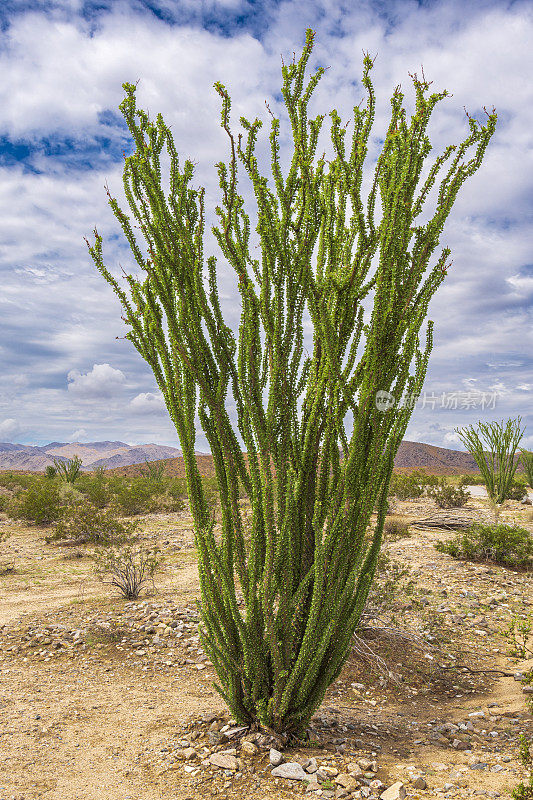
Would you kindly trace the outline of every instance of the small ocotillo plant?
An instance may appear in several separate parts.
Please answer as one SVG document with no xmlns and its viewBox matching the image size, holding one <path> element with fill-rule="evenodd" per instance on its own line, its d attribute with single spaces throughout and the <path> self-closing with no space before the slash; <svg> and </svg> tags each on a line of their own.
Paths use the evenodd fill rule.
<svg viewBox="0 0 533 800">
<path fill-rule="evenodd" d="M 110 206 L 120 223 L 143 276 L 126 275 L 125 288 L 103 263 L 102 238 L 96 230 L 94 245 L 87 244 L 96 266 L 120 298 L 130 340 L 153 370 L 181 444 L 199 559 L 201 640 L 219 678 L 216 687 L 238 721 L 280 734 L 300 735 L 345 663 L 375 573 L 385 517 L 387 492 L 395 456 L 413 409 L 403 398 L 419 395 L 432 346 L 432 321 L 428 321 L 423 347 L 418 336 L 431 298 L 444 279 L 450 250 L 446 246 L 423 278 L 461 185 L 478 169 L 497 122 L 494 109 L 484 124 L 469 117 L 469 136 L 439 155 L 419 187 L 422 165 L 431 148 L 426 129 L 434 106 L 448 94 L 446 90 L 426 96 L 430 83 L 413 75 L 417 109 L 408 120 L 399 86 L 391 99 L 392 116 L 366 202 L 361 195 L 363 171 L 375 110 L 371 57 L 365 56 L 362 83 L 366 91 L 366 108 L 354 107 L 354 133 L 347 149 L 346 130 L 336 110 L 330 111 L 332 158 L 315 156 L 324 114 L 308 119 L 308 103 L 325 69 L 305 76 L 315 34 L 308 29 L 302 57 L 282 67 L 282 92 L 291 125 L 293 152 L 285 175 L 280 160 L 280 120 L 272 115 L 270 135 L 272 181 L 261 171 L 255 148 L 262 121 L 240 118 L 244 132 L 235 137 L 230 125 L 231 98 L 222 82 L 214 85 L 222 101 L 221 125 L 229 138 L 229 162 L 217 164 L 222 199 L 213 233 L 224 257 L 236 272 L 243 305 L 238 343 L 221 315 L 216 280 L 216 256 L 208 257 L 209 299 L 203 285 L 205 209 L 205 190 L 190 188 L 195 168 L 189 159 L 181 166 L 171 132 L 159 113 L 155 123 L 136 105 L 134 84 L 122 84 L 127 95 L 120 107 L 137 147 L 125 160 L 124 188 L 131 211 L 147 242 L 146 256 L 137 242 L 130 219 L 107 189 Z M 214 535 L 215 515 L 210 513 L 194 453 L 196 407 L 213 456 L 222 514 L 220 542 Z M 261 259 L 255 258 L 250 220 L 238 187 L 239 164 L 250 181 L 255 195 Z M 433 214 L 425 224 L 415 224 L 441 167 L 448 161 Z M 314 330 L 314 353 L 301 364 L 304 306 L 308 307 Z M 246 462 L 225 406 L 230 379 L 247 456 Z M 251 535 L 246 535 L 238 499 L 241 484 L 251 501 Z M 161 181 L 160 153 L 165 145 L 170 157 L 170 189 L 167 197 Z M 343 420 L 349 408 L 354 414 L 353 433 L 347 437 Z M 373 296 L 372 318 L 365 319 L 362 300 Z M 377 223 L 373 212 L 379 195 L 383 218 Z M 370 535 L 366 532 L 377 503 L 377 521 Z M 298 420 L 298 399 L 304 390 L 302 418 Z M 262 405 L 268 383 L 268 406 Z"/>
<path fill-rule="evenodd" d="M 505 500 L 513 482 L 518 463 L 515 457 L 519 442 L 523 435 L 525 428 L 520 430 L 521 417 L 510 419 L 506 422 L 478 423 L 478 431 L 472 426 L 468 426 L 462 429 L 455 430 L 476 462 L 484 479 L 489 497 L 494 503 L 501 503 Z"/>
<path fill-rule="evenodd" d="M 69 459 L 65 461 L 54 459 L 54 466 L 58 475 L 59 475 L 67 482 L 73 484 L 79 476 L 82 464 L 82 461 L 76 454 L 73 459 Z"/>
<path fill-rule="evenodd" d="M 528 485 L 533 489 L 533 452 L 520 448 L 521 455 L 520 460 L 523 467 Z"/>
</svg>

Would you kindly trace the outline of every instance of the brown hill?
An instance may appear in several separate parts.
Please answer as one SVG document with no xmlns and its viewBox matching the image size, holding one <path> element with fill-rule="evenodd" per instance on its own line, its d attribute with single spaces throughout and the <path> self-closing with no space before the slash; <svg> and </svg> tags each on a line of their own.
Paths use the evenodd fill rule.
<svg viewBox="0 0 533 800">
<path fill-rule="evenodd" d="M 400 445 L 395 461 L 395 471 L 411 471 L 415 469 L 423 469 L 429 474 L 443 475 L 466 474 L 479 474 L 479 469 L 470 454 L 462 451 L 457 451 L 418 442 L 403 441 Z M 165 460 L 165 475 L 185 478 L 184 457 L 179 457 Z M 201 476 L 214 477 L 215 473 L 213 458 L 211 455 L 197 455 L 196 458 Z M 114 473 L 126 475 L 139 475 L 141 465 L 113 469 Z M 243 452 L 245 463 L 248 464 L 247 454 Z"/>
</svg>

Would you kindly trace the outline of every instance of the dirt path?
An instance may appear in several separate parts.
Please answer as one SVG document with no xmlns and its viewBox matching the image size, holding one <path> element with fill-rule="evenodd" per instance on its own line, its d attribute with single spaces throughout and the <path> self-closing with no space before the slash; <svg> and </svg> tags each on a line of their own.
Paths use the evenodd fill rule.
<svg viewBox="0 0 533 800">
<path fill-rule="evenodd" d="M 224 704 L 212 687 L 213 673 L 198 645 L 195 606 L 198 584 L 190 518 L 183 514 L 153 515 L 145 520 L 143 538 L 159 541 L 168 561 L 155 595 L 137 604 L 126 604 L 93 579 L 89 558 L 72 558 L 72 551 L 42 542 L 39 530 L 10 523 L 12 535 L 2 546 L 1 563 L 14 569 L 0 576 L 0 800 L 184 800 L 188 798 L 288 798 L 305 791 L 302 783 L 271 778 L 267 753 L 250 757 L 236 775 L 204 764 L 222 724 L 212 720 L 224 712 Z M 521 774 L 517 756 L 518 734 L 533 731 L 520 681 L 465 670 L 499 668 L 512 674 L 531 665 L 508 657 L 508 642 L 501 634 L 514 614 L 533 610 L 532 576 L 499 567 L 458 562 L 434 550 L 434 542 L 446 535 L 423 530 L 388 546 L 390 559 L 411 569 L 416 592 L 396 584 L 391 624 L 426 636 L 429 645 L 421 650 L 400 639 L 381 634 L 366 640 L 385 661 L 399 683 L 386 683 L 375 668 L 354 655 L 329 693 L 314 723 L 321 748 L 287 752 L 287 760 L 309 757 L 346 773 L 347 763 L 365 757 L 377 761 L 375 777 L 384 787 L 367 789 L 372 798 L 397 779 L 405 783 L 408 798 L 509 797 Z M 435 509 L 430 501 L 402 502 L 400 511 L 413 517 Z M 507 520 L 524 519 L 526 510 L 511 502 L 501 516 Z M 440 672 L 436 664 L 451 664 L 445 653 L 454 653 L 460 669 Z M 414 789 L 409 777 L 423 775 L 427 789 Z M 191 744 L 197 751 L 192 762 L 184 761 L 182 751 Z M 485 510 L 485 500 L 474 499 L 471 507 Z M 320 797 L 336 796 L 325 790 Z M 204 726 L 194 724 L 204 716 Z"/>
</svg>

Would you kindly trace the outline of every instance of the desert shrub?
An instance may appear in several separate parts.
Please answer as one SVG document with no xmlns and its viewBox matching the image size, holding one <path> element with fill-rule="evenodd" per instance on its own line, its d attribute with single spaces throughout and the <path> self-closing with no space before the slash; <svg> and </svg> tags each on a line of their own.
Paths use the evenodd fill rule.
<svg viewBox="0 0 533 800">
<path fill-rule="evenodd" d="M 521 782 L 513 791 L 512 796 L 513 800 L 533 800 L 533 742 L 529 742 L 524 734 L 520 735 L 520 751 L 519 758 L 524 768 L 528 773 L 527 783 Z"/>
<path fill-rule="evenodd" d="M 424 469 L 417 469 L 412 471 L 408 476 L 422 486 L 435 486 L 439 484 L 439 479 L 437 475 L 427 474 Z"/>
<path fill-rule="evenodd" d="M 113 486 L 113 504 L 118 510 L 118 511 L 126 516 L 132 516 L 150 512 L 153 508 L 153 497 L 156 491 L 156 486 L 145 478 L 133 477 L 134 478 L 123 479 L 118 483 Z"/>
<path fill-rule="evenodd" d="M 512 615 L 511 620 L 507 629 L 503 633 L 510 646 L 510 655 L 516 658 L 525 659 L 533 655 L 533 651 L 529 646 L 529 641 L 531 633 L 533 629 L 533 614 L 525 614 L 520 616 L 516 615 Z"/>
<path fill-rule="evenodd" d="M 419 498 L 423 493 L 423 487 L 420 483 L 418 477 L 407 474 L 393 473 L 390 484 L 389 491 L 389 495 L 397 497 L 399 500 Z"/>
<path fill-rule="evenodd" d="M 145 459 L 145 467 L 140 469 L 140 475 L 145 478 L 153 482 L 160 484 L 163 482 L 165 467 L 166 461 L 159 461 L 151 462 Z"/>
<path fill-rule="evenodd" d="M 10 496 L 6 494 L 0 493 L 0 511 L 3 511 L 2 512 L 6 510 L 10 501 Z"/>
<path fill-rule="evenodd" d="M 133 600 L 138 598 L 142 590 L 150 580 L 153 582 L 154 573 L 160 568 L 163 560 L 157 547 L 150 548 L 128 545 L 119 548 L 115 547 L 108 550 L 97 550 L 92 557 L 95 565 L 94 569 L 97 576 L 103 583 L 109 584 L 117 588 L 125 599 Z"/>
<path fill-rule="evenodd" d="M 48 465 L 45 470 L 45 477 L 49 479 L 54 479 L 57 475 L 57 470 L 56 466 Z"/>
<path fill-rule="evenodd" d="M 77 482 L 77 487 L 89 501 L 90 503 L 99 508 L 103 508 L 111 502 L 113 494 L 111 487 L 102 470 L 94 471 L 96 472 L 83 474 Z"/>
<path fill-rule="evenodd" d="M 174 477 L 167 479 L 166 487 L 166 491 L 170 496 L 176 500 L 188 500 L 186 480 L 180 478 Z"/>
<path fill-rule="evenodd" d="M 452 508 L 464 506 L 471 497 L 471 494 L 465 490 L 463 486 L 455 487 L 448 484 L 443 479 L 436 486 L 432 486 L 427 489 L 427 495 L 434 499 L 439 508 Z"/>
<path fill-rule="evenodd" d="M 384 536 L 391 541 L 407 537 L 410 535 L 409 525 L 407 521 L 400 516 L 391 516 L 386 519 L 384 525 Z"/>
<path fill-rule="evenodd" d="M 463 531 L 449 542 L 440 542 L 435 545 L 436 549 L 457 558 L 478 561 L 493 561 L 507 566 L 516 567 L 530 566 L 533 562 L 533 536 L 524 528 L 502 524 L 492 525 L 485 525 L 476 523 Z"/>
<path fill-rule="evenodd" d="M 112 510 L 102 511 L 86 501 L 76 505 L 64 507 L 61 511 L 60 517 L 54 527 L 54 532 L 45 537 L 47 543 L 54 542 L 69 544 L 78 544 L 89 543 L 109 545 L 110 544 L 127 542 L 132 536 L 137 526 L 137 522 L 124 522 L 118 519 Z"/>
<path fill-rule="evenodd" d="M 18 491 L 22 489 L 28 488 L 40 482 L 40 476 L 28 474 L 18 474 L 11 471 L 0 473 L 0 486 L 13 490 Z"/>
<path fill-rule="evenodd" d="M 508 489 L 506 493 L 506 499 L 520 501 L 527 497 L 527 493 L 528 495 L 526 484 L 519 480 L 515 480 Z"/>
<path fill-rule="evenodd" d="M 84 496 L 71 482 L 60 482 L 58 485 L 58 489 L 61 506 L 69 506 L 78 504 L 84 502 Z"/>
<path fill-rule="evenodd" d="M 26 489 L 19 493 L 7 504 L 6 511 L 12 519 L 21 519 L 38 524 L 47 524 L 59 519 L 61 507 L 61 498 L 57 484 L 43 478 Z"/>
<path fill-rule="evenodd" d="M 151 507 L 153 511 L 157 511 L 164 512 L 164 511 L 173 512 L 181 511 L 185 508 L 186 504 L 184 499 L 171 491 L 167 488 L 159 494 L 155 495 L 152 499 L 152 505 Z"/>
</svg>

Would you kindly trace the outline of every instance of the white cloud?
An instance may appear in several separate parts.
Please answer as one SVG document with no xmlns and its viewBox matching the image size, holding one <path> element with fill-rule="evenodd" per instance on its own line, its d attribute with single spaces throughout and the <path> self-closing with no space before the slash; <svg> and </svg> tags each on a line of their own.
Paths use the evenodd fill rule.
<svg viewBox="0 0 533 800">
<path fill-rule="evenodd" d="M 106 363 L 104 364 L 95 364 L 92 369 L 87 373 L 83 374 L 76 370 L 71 370 L 68 374 L 68 391 L 81 398 L 91 398 L 91 399 L 111 397 L 116 391 L 122 387 L 126 380 L 124 375 L 121 370 L 116 369 Z"/>
<path fill-rule="evenodd" d="M 144 393 L 140 393 L 131 400 L 129 404 L 131 411 L 137 414 L 155 414 L 168 413 L 161 393 L 157 394 L 146 392 Z"/>
<path fill-rule="evenodd" d="M 500 4 L 447 2 L 422 5 L 410 1 L 346 4 L 331 0 L 264 1 L 259 12 L 243 0 L 159 2 L 159 7 L 178 23 L 170 26 L 136 2 L 116 1 L 89 20 L 81 16 L 81 2 L 57 0 L 52 9 L 14 14 L 0 36 L 0 66 L 2 70 L 0 135 L 31 148 L 30 169 L 7 160 L 0 168 L 0 217 L 2 296 L 4 398 L 0 395 L 0 412 L 8 416 L 14 403 L 24 430 L 64 440 L 75 426 L 103 438 L 144 437 L 143 415 L 151 414 L 150 430 L 173 444 L 176 438 L 150 371 L 125 336 L 118 300 L 95 269 L 82 239 L 96 226 L 104 238 L 104 259 L 115 275 L 135 265 L 103 192 L 105 180 L 125 211 L 120 153 L 131 144 L 117 107 L 124 97 L 121 82 L 138 80 L 137 101 L 154 118 L 159 111 L 171 127 L 182 164 L 188 156 L 198 165 L 193 184 L 207 187 L 206 255 L 214 251 L 209 230 L 220 192 L 213 164 L 227 157 L 228 139 L 220 129 L 220 102 L 211 84 L 222 79 L 232 95 L 232 119 L 236 130 L 240 114 L 266 122 L 260 137 L 260 163 L 268 166 L 268 119 L 264 99 L 282 118 L 282 164 L 291 140 L 279 97 L 281 52 L 286 61 L 301 50 L 306 25 L 318 31 L 310 67 L 330 65 L 317 91 L 313 113 L 336 106 L 344 120 L 363 96 L 360 80 L 363 49 L 378 55 L 372 75 L 378 102 L 364 185 L 369 187 L 371 163 L 390 117 L 390 95 L 401 82 L 408 110 L 413 106 L 413 89 L 408 73 L 423 69 L 435 92 L 445 87 L 454 94 L 438 105 L 429 124 L 434 157 L 446 144 L 458 141 L 468 133 L 463 107 L 483 119 L 482 106 L 496 106 L 500 120 L 479 172 L 463 186 L 440 241 L 452 247 L 453 268 L 430 305 L 430 318 L 435 320 L 434 346 L 425 390 L 452 391 L 471 386 L 485 392 L 495 379 L 510 388 L 493 414 L 531 413 L 531 397 L 523 387 L 533 350 L 530 313 L 532 278 L 522 271 L 530 256 L 531 162 L 533 155 L 532 51 L 533 21 L 529 3 Z M 234 276 L 220 257 L 218 272 L 222 313 L 237 337 L 242 307 Z M 447 433 L 422 415 L 415 420 L 417 436 L 442 444 Z M 225 33 L 201 29 L 202 15 L 219 14 Z M 312 352 L 312 326 L 304 329 L 304 346 Z M 257 35 L 241 20 L 258 16 Z M 235 409 L 230 392 L 227 403 L 237 431 Z M 63 377 L 75 363 L 80 368 L 70 371 L 67 391 Z M 30 376 L 26 385 L 15 383 L 19 375 Z M 199 427 L 199 449 L 208 450 Z M 247 200 L 251 194 L 245 179 L 241 186 Z M 104 417 L 99 399 L 108 400 Z"/>
<path fill-rule="evenodd" d="M 85 429 L 81 428 L 74 431 L 70 438 L 70 441 L 74 442 L 78 442 L 82 439 L 83 439 L 87 437 L 87 433 Z"/>
<path fill-rule="evenodd" d="M 8 418 L 3 420 L 0 424 L 0 436 L 3 440 L 6 437 L 11 437 L 16 436 L 20 433 L 22 429 L 20 425 L 16 419 L 12 418 Z"/>
</svg>

